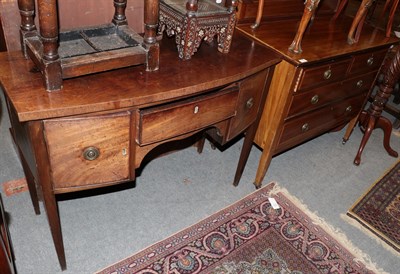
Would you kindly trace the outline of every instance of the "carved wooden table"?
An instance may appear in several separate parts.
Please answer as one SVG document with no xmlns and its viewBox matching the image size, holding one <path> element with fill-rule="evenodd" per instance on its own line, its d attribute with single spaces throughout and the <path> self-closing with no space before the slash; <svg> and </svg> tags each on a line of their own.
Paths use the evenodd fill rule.
<svg viewBox="0 0 400 274">
<path fill-rule="evenodd" d="M 63 91 L 49 93 L 44 90 L 40 73 L 29 72 L 33 65 L 18 52 L 0 53 L 0 81 L 6 97 L 12 128 L 11 132 L 18 149 L 36 214 L 40 214 L 37 195 L 42 196 L 58 257 L 62 269 L 66 269 L 66 263 L 56 198 L 57 194 L 107 186 L 135 179 L 135 169 L 139 167 L 145 155 L 158 145 L 174 140 L 180 140 L 206 130 L 222 145 L 239 134 L 246 132 L 243 146 L 233 184 L 238 184 L 247 160 L 264 103 L 274 67 L 281 60 L 272 51 L 238 34 L 231 46 L 231 55 L 221 54 L 213 47 L 202 47 L 190 61 L 182 61 L 177 56 L 174 42 L 170 39 L 163 39 L 161 43 L 160 69 L 156 72 L 147 72 L 143 66 L 131 67 L 65 80 Z M 40 187 L 42 193 L 37 193 L 35 183 Z"/>
</svg>

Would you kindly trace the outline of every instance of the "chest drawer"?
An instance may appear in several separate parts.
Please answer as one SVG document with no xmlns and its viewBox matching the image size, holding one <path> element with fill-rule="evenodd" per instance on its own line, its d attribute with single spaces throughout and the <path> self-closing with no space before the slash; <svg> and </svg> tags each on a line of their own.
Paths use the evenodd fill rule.
<svg viewBox="0 0 400 274">
<path fill-rule="evenodd" d="M 55 189 L 59 189 L 83 186 L 97 185 L 108 182 L 114 182 L 129 179 L 129 173 L 130 112 L 122 112 L 122 113 L 88 117 L 64 119 L 44 120 L 44 132 L 50 161 L 53 184 Z"/>
<path fill-rule="evenodd" d="M 368 71 L 377 71 L 380 67 L 387 53 L 387 49 L 378 51 L 374 52 L 355 55 L 353 58 L 349 73 L 354 75 L 354 74 L 367 72 Z"/>
<path fill-rule="evenodd" d="M 292 100 L 288 115 L 288 119 L 298 114 L 304 113 L 324 106 L 333 102 L 341 100 L 344 98 L 353 96 L 360 93 L 367 92 L 370 88 L 374 80 L 376 72 L 371 72 L 373 73 L 366 74 L 343 81 L 315 88 L 306 92 L 295 94 L 292 98 Z"/>
<path fill-rule="evenodd" d="M 290 120 L 286 121 L 283 127 L 282 134 L 280 140 L 280 144 L 287 142 L 299 143 L 326 131 L 337 125 L 338 125 L 354 117 L 361 108 L 365 97 L 364 93 L 356 96 L 349 98 L 332 105 L 329 105 L 325 107 Z"/>
<path fill-rule="evenodd" d="M 139 114 L 138 121 L 137 140 L 140 145 L 148 144 L 174 137 L 197 130 L 227 119 L 235 115 L 236 105 L 239 88 L 235 85 L 225 90 L 187 100 L 141 110 Z"/>
<path fill-rule="evenodd" d="M 325 85 L 337 81 L 344 79 L 345 77 L 351 61 L 351 59 L 346 59 L 341 61 L 331 62 L 316 66 L 301 69 L 298 76 L 298 87 L 294 89 L 295 92 L 308 89 L 312 87 L 320 85 Z"/>
</svg>

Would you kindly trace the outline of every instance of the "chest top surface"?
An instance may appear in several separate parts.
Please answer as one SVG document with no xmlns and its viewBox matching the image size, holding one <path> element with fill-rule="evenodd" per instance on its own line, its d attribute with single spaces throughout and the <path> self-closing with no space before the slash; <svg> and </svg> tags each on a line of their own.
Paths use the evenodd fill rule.
<svg viewBox="0 0 400 274">
<path fill-rule="evenodd" d="M 134 107 L 149 106 L 195 95 L 237 81 L 278 63 L 280 59 L 277 54 L 270 50 L 253 42 L 239 33 L 235 33 L 230 52 L 226 54 L 219 53 L 215 47 L 205 44 L 201 46 L 195 56 L 189 61 L 180 61 L 173 39 L 163 38 L 161 43 L 160 66 L 159 72 L 146 72 L 144 66 L 137 66 L 65 80 L 61 91 L 51 92 L 45 91 L 40 73 L 34 71 L 33 63 L 23 57 L 21 52 L 0 53 L 0 80 L 1 86 L 9 101 L 16 111 L 18 118 L 21 122 L 25 121 L 67 116 Z"/>
<path fill-rule="evenodd" d="M 276 21 L 271 21 L 261 22 L 260 26 L 256 29 L 252 29 L 249 23 L 239 25 L 237 28 L 242 32 L 279 53 L 287 61 L 297 66 L 309 65 L 330 59 L 339 58 L 357 53 L 384 48 L 399 42 L 399 39 L 395 37 L 386 37 L 384 31 L 366 24 L 364 24 L 358 42 L 349 46 L 347 42 L 347 36 L 352 22 L 352 18 L 347 16 L 339 17 L 336 21 L 332 21 L 332 16 L 318 16 L 311 22 L 302 39 L 302 52 L 297 54 L 289 51 L 288 49 L 294 39 L 298 26 L 299 20 L 295 19 Z"/>
</svg>

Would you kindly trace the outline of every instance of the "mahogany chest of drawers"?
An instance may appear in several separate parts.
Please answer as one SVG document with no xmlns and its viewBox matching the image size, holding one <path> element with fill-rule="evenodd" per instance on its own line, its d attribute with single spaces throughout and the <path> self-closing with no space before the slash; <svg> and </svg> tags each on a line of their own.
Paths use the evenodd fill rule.
<svg viewBox="0 0 400 274">
<path fill-rule="evenodd" d="M 257 145 L 263 149 L 255 181 L 256 187 L 260 186 L 273 156 L 326 132 L 341 128 L 352 119 L 356 118 L 363 107 L 383 61 L 390 47 L 399 40 L 394 38 L 386 38 L 384 32 L 364 25 L 358 44 L 347 45 L 347 32 L 351 23 L 351 18 L 344 17 L 332 24 L 329 16 L 316 17 L 304 36 L 302 43 L 303 52 L 298 55 L 287 50 L 295 34 L 297 19 L 289 20 L 264 22 L 255 30 L 251 29 L 249 24 L 240 24 L 237 28 L 259 42 L 281 54 L 283 61 L 277 65 L 272 81 L 271 86 L 259 127 L 254 140 Z"/>
</svg>

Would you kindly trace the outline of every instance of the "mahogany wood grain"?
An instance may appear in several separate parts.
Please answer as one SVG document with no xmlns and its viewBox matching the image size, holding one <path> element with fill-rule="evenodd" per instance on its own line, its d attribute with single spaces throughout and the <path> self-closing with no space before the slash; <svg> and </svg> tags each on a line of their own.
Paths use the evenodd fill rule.
<svg viewBox="0 0 400 274">
<path fill-rule="evenodd" d="M 52 167 L 52 179 L 54 192 L 59 193 L 66 189 L 77 187 L 99 185 L 106 182 L 112 183 L 118 181 L 132 179 L 129 173 L 130 141 L 130 123 L 131 115 L 128 111 L 119 113 L 89 117 L 79 117 L 67 119 L 54 119 L 44 121 L 44 128 L 50 163 Z M 91 148 L 98 151 L 98 157 L 92 160 L 86 158 L 84 154 L 85 150 Z"/>
<path fill-rule="evenodd" d="M 87 76 L 64 80 L 62 92 L 47 93 L 43 87 L 40 72 L 31 72 L 33 65 L 29 60 L 25 60 L 20 52 L 10 52 L 6 54 L 0 54 L 0 81 L 6 93 L 16 110 L 20 122 L 41 119 L 97 112 L 122 108 L 152 105 L 156 102 L 166 102 L 197 94 L 202 91 L 229 84 L 239 79 L 247 77 L 276 63 L 278 59 L 276 54 L 260 45 L 255 44 L 238 33 L 232 45 L 233 55 L 214 53 L 215 48 L 206 44 L 201 46 L 193 59 L 189 62 L 179 61 L 172 39 L 164 38 L 161 42 L 161 50 L 160 62 L 168 65 L 156 72 L 146 72 L 145 68 L 141 66 L 131 67 Z M 207 60 L 207 74 L 204 70 L 204 60 Z M 90 88 L 91 92 L 82 92 Z M 188 75 L 196 75 L 195 79 Z"/>
<path fill-rule="evenodd" d="M 218 92 L 217 94 L 205 95 L 198 98 L 195 101 L 191 100 L 164 105 L 157 107 L 145 109 L 140 112 L 140 117 L 138 120 L 138 140 L 140 145 L 147 144 L 184 134 L 227 119 L 235 115 L 236 103 L 239 92 L 237 88 L 231 88 L 224 92 Z"/>
</svg>

